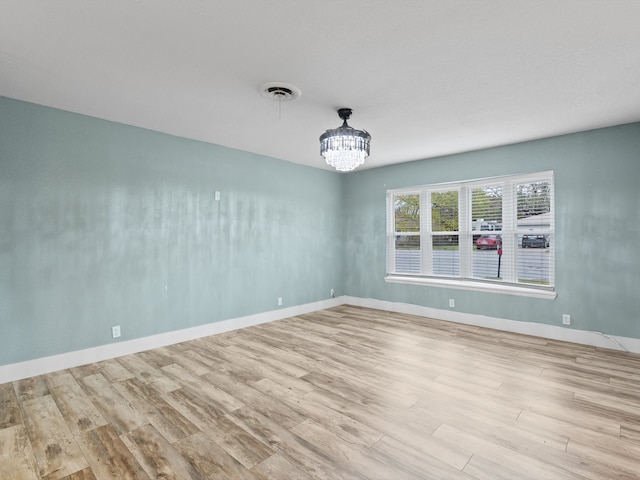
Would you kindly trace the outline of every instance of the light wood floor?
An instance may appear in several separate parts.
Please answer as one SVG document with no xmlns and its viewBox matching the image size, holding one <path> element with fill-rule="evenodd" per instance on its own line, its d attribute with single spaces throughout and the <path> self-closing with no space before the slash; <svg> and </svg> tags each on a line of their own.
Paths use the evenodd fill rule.
<svg viewBox="0 0 640 480">
<path fill-rule="evenodd" d="M 397 480 L 406 479 L 640 479 L 640 356 L 350 306 L 336 308 L 16 382 L 0 385 L 0 479 L 241 479 L 298 480 L 319 479 Z"/>
</svg>

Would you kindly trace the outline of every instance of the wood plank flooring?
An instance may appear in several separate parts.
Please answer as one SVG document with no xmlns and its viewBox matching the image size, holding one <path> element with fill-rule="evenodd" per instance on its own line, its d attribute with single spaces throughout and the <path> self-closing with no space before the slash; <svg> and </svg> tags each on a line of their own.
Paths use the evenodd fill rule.
<svg viewBox="0 0 640 480">
<path fill-rule="evenodd" d="M 0 385 L 0 476 L 3 480 L 114 479 L 380 480 L 455 479 L 477 480 L 524 479 L 640 479 L 640 356 L 376 310 L 343 306 L 102 362 Z"/>
</svg>

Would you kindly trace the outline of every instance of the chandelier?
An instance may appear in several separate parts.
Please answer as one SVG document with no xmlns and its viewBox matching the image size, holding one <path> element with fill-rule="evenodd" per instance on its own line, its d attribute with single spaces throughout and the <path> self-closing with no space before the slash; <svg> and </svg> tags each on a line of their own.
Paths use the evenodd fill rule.
<svg viewBox="0 0 640 480">
<path fill-rule="evenodd" d="M 320 152 L 328 164 L 337 170 L 343 172 L 350 171 L 363 164 L 365 159 L 370 154 L 370 143 L 371 137 L 369 133 L 363 130 L 357 130 L 349 126 L 347 122 L 352 113 L 352 109 L 348 108 L 342 108 L 337 111 L 339 116 L 343 121 L 343 125 L 335 129 L 328 130 L 320 136 Z"/>
</svg>

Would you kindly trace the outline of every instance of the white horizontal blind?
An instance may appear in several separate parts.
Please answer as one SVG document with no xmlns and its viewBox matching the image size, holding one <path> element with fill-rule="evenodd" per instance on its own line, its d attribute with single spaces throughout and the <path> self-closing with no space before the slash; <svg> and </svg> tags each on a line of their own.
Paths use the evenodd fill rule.
<svg viewBox="0 0 640 480">
<path fill-rule="evenodd" d="M 387 273 L 396 275 L 454 278 L 515 284 L 536 287 L 554 287 L 554 250 L 553 172 L 542 172 L 535 174 L 499 177 L 479 180 L 415 187 L 388 191 L 387 212 L 388 224 Z"/>
<path fill-rule="evenodd" d="M 460 225 L 460 197 L 458 188 L 448 188 L 443 190 L 429 191 L 431 214 L 431 223 L 429 244 L 431 248 L 430 255 L 433 275 L 452 277 L 460 277 L 460 245 L 459 241 Z"/>
<path fill-rule="evenodd" d="M 420 206 L 421 202 L 420 193 L 410 192 L 406 192 L 391 196 L 391 201 L 389 207 L 391 210 L 391 218 L 393 223 L 391 231 L 393 236 L 391 244 L 393 245 L 394 253 L 393 271 L 400 273 L 418 274 L 422 272 L 421 252 L 422 248 L 421 239 L 421 213 Z"/>
<path fill-rule="evenodd" d="M 555 271 L 554 267 L 555 239 L 555 224 L 553 208 L 553 178 L 551 174 L 549 178 L 541 177 L 515 183 L 515 194 L 517 221 L 516 227 L 517 233 L 517 261 L 518 269 L 517 274 L 518 282 L 549 286 L 554 284 Z"/>
<path fill-rule="evenodd" d="M 502 280 L 504 276 L 504 270 L 501 255 L 504 250 L 503 245 L 503 206 L 505 202 L 504 189 L 501 183 L 470 185 L 471 194 L 471 212 L 472 246 L 476 251 L 472 254 L 471 277 L 486 280 Z"/>
</svg>

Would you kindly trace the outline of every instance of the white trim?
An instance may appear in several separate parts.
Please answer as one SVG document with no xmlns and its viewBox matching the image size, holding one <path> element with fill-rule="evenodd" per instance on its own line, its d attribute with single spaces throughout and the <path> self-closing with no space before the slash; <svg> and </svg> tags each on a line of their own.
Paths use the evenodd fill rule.
<svg viewBox="0 0 640 480">
<path fill-rule="evenodd" d="M 418 250 L 421 256 L 419 273 L 423 276 L 416 279 L 403 265 L 400 269 L 396 263 L 398 248 L 395 243 L 387 242 L 386 260 L 387 270 L 387 281 L 398 283 L 424 284 L 468 290 L 489 291 L 493 293 L 519 295 L 540 298 L 556 298 L 552 288 L 532 288 L 532 293 L 522 284 L 518 284 L 519 265 L 527 265 L 518 253 L 517 237 L 520 233 L 517 218 L 518 203 L 517 194 L 517 186 L 535 182 L 543 182 L 548 184 L 550 199 L 549 228 L 542 231 L 553 239 L 554 231 L 554 171 L 550 170 L 536 173 L 509 175 L 472 180 L 467 180 L 387 190 L 387 232 L 394 236 L 408 233 L 395 231 L 395 198 L 400 195 L 419 195 L 421 200 L 419 212 L 421 242 Z M 501 276 L 504 282 L 494 282 L 501 285 L 496 288 L 485 286 L 484 282 L 471 275 L 475 256 L 473 252 L 473 235 L 484 232 L 472 229 L 473 191 L 478 188 L 495 188 L 501 191 L 502 219 L 501 233 L 505 252 L 500 258 L 502 265 Z M 458 191 L 458 230 L 451 232 L 434 231 L 431 224 L 432 208 L 432 197 L 436 192 Z M 460 270 L 453 280 L 434 271 L 432 239 L 439 235 L 458 235 L 458 261 Z M 549 267 L 548 285 L 555 286 L 555 242 L 552 240 L 547 251 Z M 415 260 L 411 262 L 411 271 L 415 272 L 417 266 Z"/>
<path fill-rule="evenodd" d="M 517 321 L 421 306 L 417 305 L 356 297 L 344 296 L 331 299 L 247 316 L 171 332 L 36 359 L 17 363 L 0 366 L 0 384 L 74 367 L 199 338 L 330 308 L 345 304 L 414 315 L 447 321 L 564 341 L 603 348 L 627 351 L 640 354 L 640 339 L 610 335 L 598 332 L 570 329 L 552 325 Z"/>
<path fill-rule="evenodd" d="M 392 283 L 410 284 L 475 291 L 480 291 L 501 294 L 506 294 L 546 299 L 554 299 L 558 296 L 554 290 L 546 290 L 533 287 L 522 287 L 510 284 L 503 284 L 496 282 L 475 282 L 471 280 L 451 279 L 441 278 L 421 277 L 406 275 L 395 275 L 389 274 L 384 278 L 385 282 Z"/>
<path fill-rule="evenodd" d="M 344 297 L 330 299 L 227 320 L 135 339 L 40 358 L 17 363 L 0 366 L 0 384 L 105 360 L 208 336 L 229 331 L 313 312 L 345 304 Z"/>
<path fill-rule="evenodd" d="M 606 334 L 600 332 L 579 330 L 544 324 L 511 320 L 433 308 L 410 304 L 346 296 L 345 304 L 408 314 L 464 324 L 523 334 L 608 349 L 640 353 L 640 339 Z"/>
</svg>

